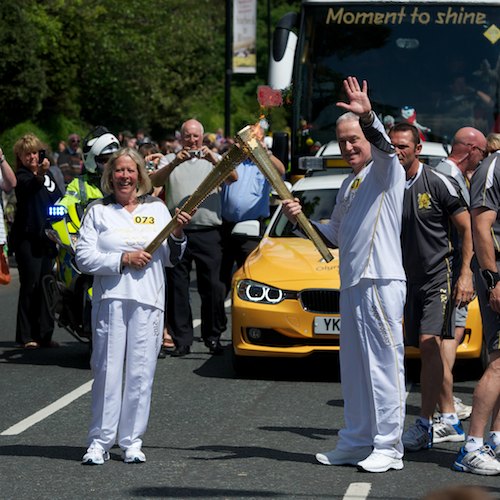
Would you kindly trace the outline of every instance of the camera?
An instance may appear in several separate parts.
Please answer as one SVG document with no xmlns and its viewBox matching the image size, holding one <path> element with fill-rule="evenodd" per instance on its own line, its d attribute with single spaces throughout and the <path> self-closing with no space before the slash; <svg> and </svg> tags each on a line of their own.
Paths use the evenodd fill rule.
<svg viewBox="0 0 500 500">
<path fill-rule="evenodd" d="M 42 149 L 38 151 L 38 164 L 41 165 L 46 157 L 46 150 L 44 149 Z"/>
<path fill-rule="evenodd" d="M 189 153 L 191 158 L 202 158 L 203 156 L 203 154 L 201 150 L 189 150 L 188 153 Z"/>
<path fill-rule="evenodd" d="M 153 161 L 148 161 L 146 164 L 146 168 L 147 172 L 154 172 L 155 170 L 155 165 Z"/>
</svg>

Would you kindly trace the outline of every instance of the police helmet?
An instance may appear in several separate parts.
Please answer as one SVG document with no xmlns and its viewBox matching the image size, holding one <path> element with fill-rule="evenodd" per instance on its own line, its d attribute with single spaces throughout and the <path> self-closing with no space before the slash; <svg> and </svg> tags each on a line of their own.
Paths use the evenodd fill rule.
<svg viewBox="0 0 500 500">
<path fill-rule="evenodd" d="M 98 167 L 103 165 L 107 161 L 107 157 L 118 150 L 120 148 L 120 144 L 118 140 L 115 136 L 104 129 L 103 133 L 86 141 L 83 150 L 83 157 L 85 168 L 88 172 L 93 173 L 97 171 Z"/>
</svg>

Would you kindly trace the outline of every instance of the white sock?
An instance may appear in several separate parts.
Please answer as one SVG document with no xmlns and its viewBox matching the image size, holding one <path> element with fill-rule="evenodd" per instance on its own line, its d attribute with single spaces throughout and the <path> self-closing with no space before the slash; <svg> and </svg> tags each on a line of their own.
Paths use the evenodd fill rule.
<svg viewBox="0 0 500 500">
<path fill-rule="evenodd" d="M 500 431 L 491 431 L 489 437 L 489 441 L 495 445 L 496 446 L 500 445 Z"/>
<path fill-rule="evenodd" d="M 464 447 L 466 452 L 471 452 L 477 450 L 483 446 L 484 442 L 482 437 L 468 436 Z"/>
<path fill-rule="evenodd" d="M 457 413 L 442 413 L 442 420 L 446 423 L 450 424 L 451 425 L 455 425 L 459 423 L 459 419 L 458 418 Z"/>
</svg>

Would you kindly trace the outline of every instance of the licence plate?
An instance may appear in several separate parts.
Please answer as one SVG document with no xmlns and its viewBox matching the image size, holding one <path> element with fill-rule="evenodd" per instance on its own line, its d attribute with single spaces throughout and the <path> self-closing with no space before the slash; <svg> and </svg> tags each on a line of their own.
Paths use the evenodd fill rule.
<svg viewBox="0 0 500 500">
<path fill-rule="evenodd" d="M 314 334 L 340 334 L 341 322 L 341 317 L 315 317 L 314 322 Z"/>
</svg>

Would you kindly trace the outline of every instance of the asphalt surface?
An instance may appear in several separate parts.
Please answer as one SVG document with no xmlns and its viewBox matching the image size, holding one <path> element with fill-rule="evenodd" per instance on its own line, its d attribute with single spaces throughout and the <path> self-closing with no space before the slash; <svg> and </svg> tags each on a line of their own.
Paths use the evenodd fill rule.
<svg viewBox="0 0 500 500">
<path fill-rule="evenodd" d="M 446 442 L 431 450 L 405 455 L 405 469 L 381 474 L 367 474 L 350 467 L 326 467 L 315 463 L 314 453 L 334 448 L 342 421 L 342 402 L 337 363 L 334 357 L 320 357 L 302 360 L 258 362 L 253 375 L 246 378 L 236 378 L 231 362 L 229 332 L 223 336 L 224 355 L 211 357 L 202 343 L 195 341 L 191 354 L 182 358 L 158 360 L 149 428 L 144 438 L 145 465 L 123 464 L 118 448 L 112 448 L 110 461 L 101 466 L 81 466 L 80 461 L 84 452 L 90 413 L 90 374 L 87 348 L 58 328 L 54 338 L 61 343 L 61 348 L 27 351 L 15 347 L 15 318 L 18 288 L 17 271 L 13 269 L 14 279 L 9 286 L 0 287 L 1 322 L 0 327 L 0 499 L 178 498 L 235 499 L 420 499 L 430 491 L 458 484 L 481 485 L 488 488 L 493 498 L 500 498 L 500 479 L 453 472 L 449 468 L 460 445 Z M 454 393 L 470 404 L 475 383 L 464 366 L 457 375 Z M 407 426 L 418 413 L 419 399 L 418 385 L 408 383 Z M 198 294 L 193 293 L 194 318 L 199 318 Z"/>
</svg>

